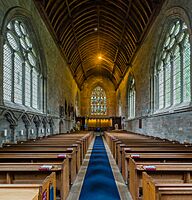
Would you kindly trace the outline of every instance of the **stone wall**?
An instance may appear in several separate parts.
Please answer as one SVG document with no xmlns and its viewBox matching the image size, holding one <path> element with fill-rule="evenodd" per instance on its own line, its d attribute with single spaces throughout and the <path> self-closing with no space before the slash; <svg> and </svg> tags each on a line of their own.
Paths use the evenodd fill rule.
<svg viewBox="0 0 192 200">
<path fill-rule="evenodd" d="M 64 58 L 42 19 L 32 0 L 9 0 L 5 1 L 0 1 L 0 72 L 0 136 L 0 143 L 5 140 L 12 141 L 24 140 L 27 138 L 36 138 L 34 137 L 58 133 L 59 131 L 64 132 L 70 131 L 74 126 L 74 113 L 68 110 L 75 107 L 75 102 L 76 96 L 79 91 L 77 85 L 72 76 L 69 68 Z M 26 109 L 24 106 L 18 107 L 4 105 L 2 97 L 2 65 L 3 25 L 6 20 L 16 15 L 18 10 L 25 18 L 25 14 L 34 30 L 31 34 L 36 36 L 37 42 L 39 48 L 44 75 L 44 112 L 36 112 Z M 62 116 L 60 112 L 61 108 L 68 109 Z"/>
<path fill-rule="evenodd" d="M 169 17 L 181 17 L 190 28 L 191 31 L 192 27 L 192 9 L 192 1 L 184 0 L 166 0 L 161 10 L 153 24 L 140 48 L 137 53 L 126 75 L 121 83 L 117 93 L 117 95 L 120 90 L 121 95 L 122 109 L 122 115 L 125 119 L 125 127 L 127 130 L 149 135 L 151 135 L 162 138 L 167 138 L 171 140 L 176 140 L 182 143 L 187 142 L 192 143 L 192 125 L 191 118 L 192 114 L 191 109 L 191 104 L 187 107 L 179 109 L 169 110 L 169 112 L 155 114 L 153 110 L 153 90 L 151 82 L 151 75 L 153 70 L 156 53 L 161 36 L 163 28 L 166 22 Z M 130 73 L 133 73 L 136 83 L 136 118 L 132 120 L 127 120 L 127 80 Z M 142 126 L 143 127 L 139 128 L 139 119 Z"/>
</svg>

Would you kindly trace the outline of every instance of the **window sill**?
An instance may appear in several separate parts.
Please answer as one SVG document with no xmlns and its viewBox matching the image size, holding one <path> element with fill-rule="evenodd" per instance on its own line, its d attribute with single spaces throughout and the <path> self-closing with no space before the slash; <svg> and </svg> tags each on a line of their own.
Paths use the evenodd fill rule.
<svg viewBox="0 0 192 200">
<path fill-rule="evenodd" d="M 130 121 L 136 119 L 135 117 L 131 117 L 133 118 L 128 118 L 127 121 Z"/>
<path fill-rule="evenodd" d="M 192 104 L 190 103 L 182 103 L 178 105 L 177 105 L 162 109 L 156 111 L 152 114 L 155 115 L 170 114 L 182 112 L 189 111 L 191 111 L 192 107 Z"/>
</svg>

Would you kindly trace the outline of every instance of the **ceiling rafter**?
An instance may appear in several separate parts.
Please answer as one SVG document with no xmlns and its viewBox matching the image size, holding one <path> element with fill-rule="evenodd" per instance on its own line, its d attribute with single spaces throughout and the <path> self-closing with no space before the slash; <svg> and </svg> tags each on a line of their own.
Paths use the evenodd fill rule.
<svg viewBox="0 0 192 200">
<path fill-rule="evenodd" d="M 68 11 L 69 16 L 71 19 L 71 24 L 74 36 L 77 48 L 78 53 L 81 61 L 81 67 L 85 78 L 86 80 L 86 76 L 82 61 L 81 54 L 80 49 L 79 51 L 79 46 L 78 41 L 76 35 L 76 33 L 74 29 L 74 24 L 70 9 L 68 2 L 68 0 L 66 0 L 66 3 Z"/>
<path fill-rule="evenodd" d="M 113 75 L 115 71 L 116 63 L 120 48 L 123 38 L 124 34 L 125 34 L 126 22 L 128 18 L 129 14 L 132 4 L 132 0 L 130 0 L 129 3 L 127 10 L 126 15 L 123 22 L 123 27 L 122 32 L 119 39 L 119 42 L 116 53 L 115 52 L 115 57 L 113 62 L 114 62 L 113 70 L 112 71 L 112 75 Z M 123 73 L 121 70 L 122 74 L 123 74 Z"/>
<path fill-rule="evenodd" d="M 136 53 L 140 47 L 149 29 L 157 14 L 159 9 L 165 0 L 93 0 L 33 0 L 35 3 L 49 30 L 61 52 L 61 53 L 67 62 L 77 84 L 81 88 L 88 76 L 89 77 L 93 77 L 95 73 L 105 76 L 112 81 L 116 89 L 117 89 L 133 60 Z M 104 60 L 98 60 L 97 58 L 100 53 Z"/>
<path fill-rule="evenodd" d="M 100 33 L 99 35 L 100 31 L 100 7 L 101 6 L 97 5 L 97 31 L 96 29 L 97 33 L 97 43 L 98 47 L 97 48 L 99 54 L 101 50 L 100 47 Z"/>
<path fill-rule="evenodd" d="M 36 7 L 38 8 L 39 12 L 40 13 L 42 18 L 45 22 L 49 31 L 50 32 L 53 39 L 58 47 L 61 51 L 61 53 L 68 64 L 68 56 L 67 58 L 66 53 L 61 50 L 61 47 L 59 43 L 58 38 L 56 34 L 48 17 L 48 16 L 45 11 L 45 5 L 47 9 L 48 7 L 52 2 L 52 0 L 42 0 L 42 4 L 41 5 L 41 0 L 36 0 L 35 3 Z M 74 74 L 70 67 L 69 67 L 73 75 L 74 75 Z M 44 4 L 44 8 L 43 6 Z"/>
<path fill-rule="evenodd" d="M 139 43 L 141 43 L 144 38 L 147 34 L 147 30 L 149 30 L 149 26 L 150 26 L 153 20 L 157 15 L 159 13 L 160 9 L 162 6 L 164 2 L 164 0 L 158 0 L 158 3 L 156 2 L 157 5 L 155 10 L 153 10 L 153 13 L 151 9 L 149 10 L 152 12 L 149 18 L 148 22 L 145 27 L 142 33 L 138 42 Z M 119 81 L 116 88 L 114 89 L 118 90 L 117 89 L 121 83 L 123 79 L 123 78 L 127 72 L 129 68 L 131 65 L 131 63 L 135 56 L 140 46 L 137 46 L 133 52 L 133 53 L 130 58 L 130 61 L 126 69 L 123 74 L 123 75 Z M 147 3 L 147 4 L 149 8 L 150 8 L 148 4 L 147 0 L 144 1 Z M 154 4 L 154 1 L 153 2 Z"/>
</svg>

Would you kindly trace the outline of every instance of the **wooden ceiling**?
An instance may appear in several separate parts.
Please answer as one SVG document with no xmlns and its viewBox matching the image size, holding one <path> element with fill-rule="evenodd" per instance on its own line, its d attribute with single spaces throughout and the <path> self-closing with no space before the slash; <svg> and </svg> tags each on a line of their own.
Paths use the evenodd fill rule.
<svg viewBox="0 0 192 200">
<path fill-rule="evenodd" d="M 117 89 L 128 68 L 131 64 L 133 58 L 143 39 L 146 35 L 148 29 L 161 7 L 164 0 L 34 0 L 35 3 L 47 25 L 66 60 L 77 83 L 80 89 L 87 78 L 101 75 L 109 78 Z"/>
</svg>

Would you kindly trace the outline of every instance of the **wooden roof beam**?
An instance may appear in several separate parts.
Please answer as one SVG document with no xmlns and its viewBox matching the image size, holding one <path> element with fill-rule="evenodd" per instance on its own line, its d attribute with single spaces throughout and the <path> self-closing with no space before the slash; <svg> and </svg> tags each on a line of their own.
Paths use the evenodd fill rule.
<svg viewBox="0 0 192 200">
<path fill-rule="evenodd" d="M 74 24 L 70 9 L 69 5 L 68 0 L 66 0 L 66 3 L 68 11 L 69 16 L 71 19 L 71 23 L 72 29 L 74 36 L 77 48 L 78 53 L 81 61 L 81 65 L 80 65 L 82 69 L 85 79 L 86 79 L 86 76 L 85 71 L 83 65 L 81 54 L 79 47 L 79 46 L 76 34 L 74 27 Z"/>
<path fill-rule="evenodd" d="M 112 71 L 112 76 L 114 74 L 116 66 L 116 63 L 118 56 L 120 48 L 123 38 L 125 31 L 126 25 L 126 21 L 129 15 L 130 11 L 130 10 L 132 3 L 133 0 L 130 0 L 129 3 L 125 18 L 123 24 L 123 29 L 121 33 L 120 38 L 119 45 L 118 45 L 114 60 L 113 62 L 114 62 L 113 70 Z M 123 74 L 122 70 L 121 73 Z"/>
</svg>

